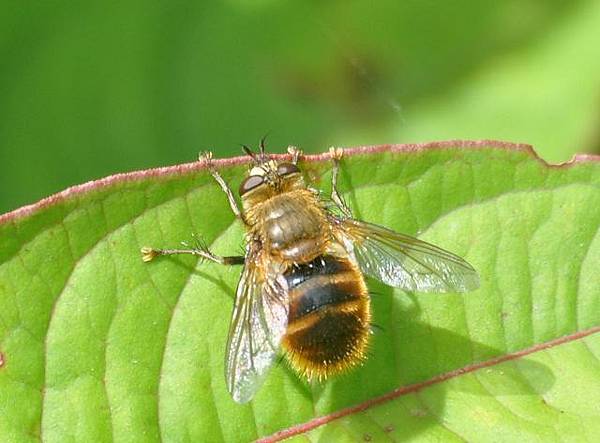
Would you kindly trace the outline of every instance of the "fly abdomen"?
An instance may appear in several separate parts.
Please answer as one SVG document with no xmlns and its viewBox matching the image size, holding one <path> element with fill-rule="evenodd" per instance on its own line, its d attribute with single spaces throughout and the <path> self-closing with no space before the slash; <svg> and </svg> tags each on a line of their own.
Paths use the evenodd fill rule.
<svg viewBox="0 0 600 443">
<path fill-rule="evenodd" d="M 322 379 L 355 365 L 363 359 L 370 329 L 370 308 L 367 290 L 362 275 L 348 259 L 330 256 L 321 256 L 309 263 L 295 266 L 285 274 L 288 283 L 290 300 L 288 328 L 282 344 L 293 367 L 310 378 L 315 377 Z"/>
</svg>

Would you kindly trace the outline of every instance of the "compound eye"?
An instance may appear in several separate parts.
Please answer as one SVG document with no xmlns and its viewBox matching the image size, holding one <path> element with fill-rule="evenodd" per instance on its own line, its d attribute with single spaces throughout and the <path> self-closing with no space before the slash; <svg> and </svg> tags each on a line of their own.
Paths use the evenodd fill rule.
<svg viewBox="0 0 600 443">
<path fill-rule="evenodd" d="M 255 175 L 251 175 L 244 180 L 240 185 L 239 192 L 240 196 L 259 186 L 263 184 L 264 180 L 264 176 Z"/>
<path fill-rule="evenodd" d="M 280 175 L 286 175 L 294 173 L 298 173 L 300 172 L 299 168 L 295 165 L 291 163 L 282 163 L 278 165 L 277 169 L 277 173 Z"/>
</svg>

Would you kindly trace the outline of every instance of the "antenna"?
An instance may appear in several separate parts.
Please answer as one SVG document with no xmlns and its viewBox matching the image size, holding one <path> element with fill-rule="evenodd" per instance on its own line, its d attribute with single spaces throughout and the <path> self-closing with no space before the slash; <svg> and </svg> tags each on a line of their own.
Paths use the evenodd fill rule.
<svg viewBox="0 0 600 443">
<path fill-rule="evenodd" d="M 251 157 L 256 164 L 260 164 L 260 161 L 256 154 L 246 145 L 245 144 L 241 144 L 241 146 L 244 152 Z"/>
<path fill-rule="evenodd" d="M 266 133 L 261 139 L 259 143 L 260 153 L 261 161 L 265 162 L 268 158 L 265 152 L 265 143 L 269 133 Z"/>
</svg>

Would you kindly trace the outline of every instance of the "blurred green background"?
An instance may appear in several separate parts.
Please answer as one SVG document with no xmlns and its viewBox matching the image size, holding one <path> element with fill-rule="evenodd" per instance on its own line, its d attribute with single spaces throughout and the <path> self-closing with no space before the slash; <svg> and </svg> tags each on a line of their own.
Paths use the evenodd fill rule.
<svg viewBox="0 0 600 443">
<path fill-rule="evenodd" d="M 294 143 L 309 152 L 324 151 L 328 146 L 491 138 L 534 144 L 541 156 L 551 162 L 566 161 L 576 152 L 598 152 L 600 145 L 600 1 L 517 0 L 505 1 L 458 0 L 454 1 L 309 1 L 237 0 L 205 2 L 123 0 L 118 2 L 2 2 L 0 17 L 0 213 L 34 201 L 66 187 L 117 172 L 194 161 L 199 150 L 212 149 L 217 157 L 240 154 L 239 143 L 254 144 L 267 132 L 272 151 Z"/>
</svg>

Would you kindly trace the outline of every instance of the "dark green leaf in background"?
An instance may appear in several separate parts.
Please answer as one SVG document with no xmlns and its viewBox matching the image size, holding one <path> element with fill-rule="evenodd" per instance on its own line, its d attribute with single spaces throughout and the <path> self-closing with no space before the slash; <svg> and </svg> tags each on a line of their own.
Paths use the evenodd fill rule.
<svg viewBox="0 0 600 443">
<path fill-rule="evenodd" d="M 239 143 L 253 144 L 268 131 L 274 146 L 296 144 L 315 153 L 331 145 L 358 145 L 456 139 L 501 139 L 535 144 L 546 161 L 566 161 L 576 152 L 598 152 L 600 104 L 600 4 L 595 0 L 570 1 L 534 0 L 429 2 L 382 0 L 374 4 L 362 1 L 290 2 L 231 0 L 216 2 L 141 2 L 126 0 L 108 5 L 104 2 L 3 2 L 0 25 L 0 212 L 5 212 L 75 184 L 117 172 L 175 164 L 194 158 L 199 150 L 212 149 L 221 157 L 239 153 Z"/>
</svg>

